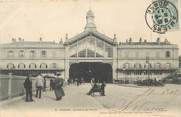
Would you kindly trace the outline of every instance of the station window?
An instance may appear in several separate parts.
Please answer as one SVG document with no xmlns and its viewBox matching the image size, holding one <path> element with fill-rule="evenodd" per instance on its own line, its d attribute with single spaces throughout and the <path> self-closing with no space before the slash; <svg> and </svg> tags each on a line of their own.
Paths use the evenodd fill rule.
<svg viewBox="0 0 181 117">
<path fill-rule="evenodd" d="M 43 63 L 41 65 L 40 63 L 40 68 L 43 69 L 44 69 L 48 68 L 47 64 Z"/>
<path fill-rule="evenodd" d="M 18 63 L 18 68 L 21 69 L 22 69 L 26 68 L 25 64 L 21 63 L 19 65 Z"/>
<path fill-rule="evenodd" d="M 7 57 L 14 57 L 14 53 L 11 49 L 10 51 L 8 51 Z"/>
<path fill-rule="evenodd" d="M 166 51 L 166 58 L 170 58 L 170 51 Z"/>
<path fill-rule="evenodd" d="M 30 69 L 34 69 L 37 68 L 36 64 L 35 63 L 31 63 L 29 66 Z"/>
<path fill-rule="evenodd" d="M 15 67 L 15 65 L 11 63 L 8 63 L 7 66 L 8 69 L 14 69 Z"/>
<path fill-rule="evenodd" d="M 32 58 L 36 56 L 35 53 L 34 49 L 33 51 L 32 49 L 30 52 L 30 57 L 32 57 Z"/>
<path fill-rule="evenodd" d="M 46 57 L 47 55 L 47 53 L 44 49 L 42 52 L 41 50 L 41 55 L 42 57 Z"/>
<path fill-rule="evenodd" d="M 20 50 L 19 53 L 19 57 L 24 57 L 24 50 Z"/>
<path fill-rule="evenodd" d="M 52 68 L 57 68 L 57 67 L 56 63 L 52 63 Z"/>
</svg>

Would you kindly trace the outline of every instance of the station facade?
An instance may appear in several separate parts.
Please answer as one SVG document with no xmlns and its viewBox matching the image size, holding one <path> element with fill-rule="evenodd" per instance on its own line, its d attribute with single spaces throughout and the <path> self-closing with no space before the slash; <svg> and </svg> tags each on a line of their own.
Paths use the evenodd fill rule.
<svg viewBox="0 0 181 117">
<path fill-rule="evenodd" d="M 105 35 L 96 30 L 96 26 L 94 20 L 94 16 L 93 11 L 89 10 L 86 16 L 86 25 L 83 32 L 71 38 L 66 37 L 64 43 L 61 39 L 60 43 L 43 41 L 41 37 L 38 42 L 30 41 L 26 41 L 23 39 L 19 38 L 19 40 L 13 39 L 11 43 L 1 44 L 0 47 L 0 68 L 2 73 L 10 73 L 26 75 L 32 73 L 48 73 L 61 72 L 65 79 L 78 77 L 78 78 L 82 77 L 88 82 L 92 76 L 100 80 L 105 80 L 108 82 L 119 80 L 126 80 L 130 81 L 141 80 L 148 78 L 152 78 L 161 79 L 169 75 L 178 69 L 179 65 L 178 48 L 176 44 L 171 44 L 166 38 L 163 42 L 158 38 L 153 42 L 149 42 L 141 38 L 138 42 L 134 42 L 130 37 L 126 42 L 118 42 L 116 35 L 112 38 Z"/>
</svg>

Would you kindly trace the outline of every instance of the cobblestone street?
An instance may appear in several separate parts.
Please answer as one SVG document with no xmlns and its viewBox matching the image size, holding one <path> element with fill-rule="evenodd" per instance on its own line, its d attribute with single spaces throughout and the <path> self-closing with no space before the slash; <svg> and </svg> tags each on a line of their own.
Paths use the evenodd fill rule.
<svg viewBox="0 0 181 117">
<path fill-rule="evenodd" d="M 55 101 L 55 96 L 53 91 L 50 91 L 44 92 L 42 98 L 40 99 L 33 97 L 34 98 L 34 102 L 30 102 L 26 103 L 24 99 L 18 100 L 9 104 L 5 105 L 3 105 L 2 109 L 23 109 L 32 109 L 39 110 L 44 109 L 53 110 L 57 110 L 80 109 L 87 109 L 91 110 L 108 109 L 117 109 L 121 111 L 142 112 L 163 112 L 172 111 L 179 112 L 181 109 L 181 86 L 179 85 L 167 85 L 163 87 L 148 87 L 126 86 L 121 86 L 112 84 L 108 84 L 106 87 L 106 96 L 99 96 L 99 94 L 95 94 L 95 96 L 89 96 L 85 94 L 89 91 L 89 90 L 91 86 L 88 84 L 84 84 L 78 87 L 74 85 L 67 86 L 63 89 L 65 89 L 66 96 L 60 101 Z"/>
</svg>

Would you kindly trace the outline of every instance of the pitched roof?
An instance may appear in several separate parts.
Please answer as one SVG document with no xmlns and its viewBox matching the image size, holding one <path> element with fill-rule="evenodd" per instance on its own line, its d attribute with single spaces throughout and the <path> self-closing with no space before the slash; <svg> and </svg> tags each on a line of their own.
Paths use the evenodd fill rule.
<svg viewBox="0 0 181 117">
<path fill-rule="evenodd" d="M 64 43 L 66 45 L 68 45 L 80 40 L 86 37 L 91 35 L 92 36 L 96 37 L 101 40 L 106 42 L 112 45 L 116 44 L 113 39 L 97 31 L 85 31 L 71 38 L 66 40 Z"/>
<path fill-rule="evenodd" d="M 41 47 L 46 48 L 46 47 L 50 48 L 51 47 L 56 48 L 56 47 L 60 48 L 58 47 L 63 47 L 63 44 L 55 43 L 56 42 L 45 41 L 39 42 L 41 41 L 20 41 L 22 42 L 17 41 L 19 42 L 14 42 L 2 44 L 1 43 L 0 47 L 7 48 L 21 48 L 21 47 L 25 48 L 23 47 L 27 48 L 25 47 L 30 48 L 28 47 L 32 48 L 36 47 L 34 48 L 39 47 L 37 48 Z"/>
</svg>

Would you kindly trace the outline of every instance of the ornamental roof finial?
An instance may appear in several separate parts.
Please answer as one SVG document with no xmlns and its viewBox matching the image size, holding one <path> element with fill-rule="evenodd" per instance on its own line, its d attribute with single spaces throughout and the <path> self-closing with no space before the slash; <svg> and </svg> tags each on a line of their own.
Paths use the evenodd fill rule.
<svg viewBox="0 0 181 117">
<path fill-rule="evenodd" d="M 94 22 L 94 14 L 91 9 L 87 12 L 86 18 L 86 22 L 85 31 L 96 31 L 96 26 Z"/>
</svg>

